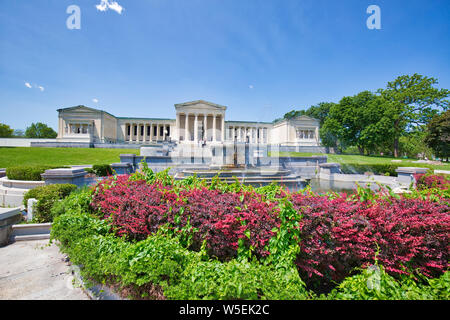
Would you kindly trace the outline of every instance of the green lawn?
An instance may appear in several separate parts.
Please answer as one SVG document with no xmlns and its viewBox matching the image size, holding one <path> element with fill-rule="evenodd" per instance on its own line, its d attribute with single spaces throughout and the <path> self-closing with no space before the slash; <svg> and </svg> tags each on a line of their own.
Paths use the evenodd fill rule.
<svg viewBox="0 0 450 320">
<path fill-rule="evenodd" d="M 362 164 L 360 165 L 369 164 L 395 164 L 399 166 L 410 167 L 426 167 L 434 169 L 443 170 L 450 170 L 450 163 L 446 163 L 442 165 L 434 165 L 418 163 L 414 163 L 415 159 L 403 159 L 390 157 L 372 156 L 350 155 L 325 154 L 311 153 L 288 152 L 279 152 L 280 156 L 287 157 L 301 156 L 324 155 L 328 156 L 328 162 L 332 162 L 344 164 Z M 391 160 L 403 160 L 397 163 Z"/>
<path fill-rule="evenodd" d="M 60 148 L 44 148 L 10 147 L 0 147 L 0 168 L 5 168 L 18 165 L 66 165 L 99 164 L 110 164 L 116 162 L 120 162 L 119 154 L 130 153 L 139 154 L 139 149 L 116 149 Z M 372 157 L 356 155 L 342 155 L 328 154 L 328 162 L 334 162 L 352 164 L 388 164 L 396 158 L 386 157 Z M 433 165 L 413 163 L 411 159 L 402 159 L 402 163 L 396 163 L 400 166 L 405 166 L 426 167 L 443 170 L 450 170 L 450 164 L 438 165 Z M 280 156 L 300 156 L 323 155 L 323 154 L 288 152 L 281 152 Z"/>
<path fill-rule="evenodd" d="M 109 164 L 117 162 L 120 162 L 119 154 L 132 153 L 139 154 L 139 149 L 116 149 L 72 148 L 43 148 L 21 147 L 0 147 L 0 168 L 5 168 L 18 165 L 56 165 L 54 166 L 65 165 L 102 164 Z"/>
</svg>

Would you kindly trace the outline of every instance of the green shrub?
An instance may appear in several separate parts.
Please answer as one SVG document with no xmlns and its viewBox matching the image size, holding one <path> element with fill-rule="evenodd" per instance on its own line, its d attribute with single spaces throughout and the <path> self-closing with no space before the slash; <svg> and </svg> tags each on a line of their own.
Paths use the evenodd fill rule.
<svg viewBox="0 0 450 320">
<path fill-rule="evenodd" d="M 430 279 L 423 277 L 422 281 L 415 281 L 412 276 L 402 275 L 400 279 L 396 279 L 385 272 L 384 266 L 374 265 L 365 269 L 358 274 L 347 278 L 325 298 L 335 300 L 448 300 L 450 297 L 450 284 L 449 280 L 450 274 L 449 272 L 444 273 L 440 278 Z"/>
<path fill-rule="evenodd" d="M 53 219 L 65 213 L 77 214 L 78 213 L 86 213 L 90 212 L 90 205 L 92 198 L 92 190 L 87 186 L 77 189 L 71 193 L 61 201 L 56 201 L 53 205 L 51 209 L 51 215 Z"/>
<path fill-rule="evenodd" d="M 382 175 L 397 176 L 397 172 L 395 170 L 400 166 L 397 164 L 366 164 L 346 163 L 342 163 L 341 168 L 342 172 L 346 174 L 363 174 L 366 172 L 371 172 L 377 175 Z"/>
<path fill-rule="evenodd" d="M 51 211 L 54 203 L 66 197 L 73 191 L 78 188 L 76 185 L 68 184 L 55 184 L 49 185 L 42 186 L 29 190 L 24 196 L 23 204 L 26 206 L 29 199 L 34 198 L 38 200 L 38 201 L 35 205 L 33 216 L 33 221 L 40 223 L 53 222 L 53 217 Z"/>
<path fill-rule="evenodd" d="M 108 176 L 113 174 L 113 172 L 111 166 L 108 164 L 102 164 L 98 165 L 93 165 L 92 168 L 86 168 L 85 171 L 89 172 L 87 173 L 92 173 L 98 176 L 99 177 L 103 177 Z"/>
<path fill-rule="evenodd" d="M 37 181 L 41 181 L 43 180 L 41 176 L 42 173 L 49 169 L 60 168 L 62 167 L 48 166 L 17 166 L 15 167 L 10 167 L 6 169 L 6 175 L 10 180 L 14 180 Z"/>
</svg>

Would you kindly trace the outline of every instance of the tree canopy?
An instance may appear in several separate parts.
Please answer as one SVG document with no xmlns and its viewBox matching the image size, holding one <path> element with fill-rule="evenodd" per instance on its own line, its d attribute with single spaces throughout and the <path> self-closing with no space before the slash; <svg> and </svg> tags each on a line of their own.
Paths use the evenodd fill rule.
<svg viewBox="0 0 450 320">
<path fill-rule="evenodd" d="M 28 138 L 56 138 L 57 134 L 53 129 L 49 127 L 46 124 L 39 122 L 35 123 L 33 123 L 27 128 L 25 132 L 25 136 Z"/>
<path fill-rule="evenodd" d="M 435 115 L 427 125 L 428 129 L 427 134 L 425 138 L 425 143 L 435 152 L 436 156 L 440 157 L 448 160 L 450 156 L 450 109 L 440 115 Z"/>
<path fill-rule="evenodd" d="M 293 110 L 285 114 L 283 118 L 288 119 L 303 115 L 307 115 L 320 120 L 320 137 L 323 145 L 343 151 L 349 148 L 357 148 L 361 154 L 392 153 L 396 158 L 401 152 L 409 156 L 420 154 L 429 154 L 431 145 L 436 152 L 438 143 L 436 139 L 432 141 L 431 134 L 428 138 L 429 143 L 425 143 L 425 138 L 427 131 L 432 131 L 432 126 L 428 125 L 433 118 L 448 109 L 449 103 L 447 99 L 450 95 L 450 90 L 437 88 L 438 81 L 434 78 L 417 74 L 400 76 L 393 81 L 387 83 L 386 88 L 379 89 L 375 92 L 364 91 L 352 96 L 343 97 L 338 103 L 323 102 L 304 110 Z"/>
<path fill-rule="evenodd" d="M 9 127 L 11 126 L 4 124 L 0 123 L 0 137 L 6 138 L 11 137 L 12 137 L 13 133 L 14 130 Z"/>
</svg>

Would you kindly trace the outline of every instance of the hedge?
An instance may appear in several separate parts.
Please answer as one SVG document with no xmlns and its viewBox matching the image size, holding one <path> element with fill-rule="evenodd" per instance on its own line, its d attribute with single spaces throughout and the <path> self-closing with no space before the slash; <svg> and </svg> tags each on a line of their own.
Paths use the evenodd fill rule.
<svg viewBox="0 0 450 320">
<path fill-rule="evenodd" d="M 345 174 L 363 174 L 366 172 L 371 172 L 377 175 L 382 175 L 397 176 L 396 169 L 402 165 L 395 164 L 366 164 L 346 163 L 342 163 L 341 166 L 341 171 Z"/>
<path fill-rule="evenodd" d="M 52 222 L 54 217 L 53 216 L 51 210 L 54 204 L 60 200 L 66 197 L 73 191 L 77 189 L 77 186 L 72 184 L 54 184 L 52 185 L 48 185 L 42 186 L 29 190 L 24 196 L 23 204 L 26 206 L 29 199 L 34 198 L 38 200 L 34 207 L 33 220 L 38 223 L 43 223 Z"/>
<path fill-rule="evenodd" d="M 99 165 L 93 165 L 93 167 L 91 168 L 86 168 L 85 171 L 92 173 L 98 176 L 98 177 L 102 177 L 109 176 L 113 174 L 113 171 L 110 165 L 108 164 L 101 164 Z"/>
<path fill-rule="evenodd" d="M 6 168 L 6 175 L 8 179 L 12 180 L 35 181 L 41 181 L 43 180 L 41 176 L 42 173 L 49 169 L 62 168 L 61 166 L 17 166 L 13 167 Z"/>
</svg>

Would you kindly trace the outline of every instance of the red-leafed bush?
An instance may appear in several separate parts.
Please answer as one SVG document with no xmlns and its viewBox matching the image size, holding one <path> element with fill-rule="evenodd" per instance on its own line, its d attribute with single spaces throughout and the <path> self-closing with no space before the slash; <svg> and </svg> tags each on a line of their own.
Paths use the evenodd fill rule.
<svg viewBox="0 0 450 320">
<path fill-rule="evenodd" d="M 99 183 L 94 193 L 93 200 L 91 206 L 104 218 L 110 217 L 117 234 L 120 236 L 125 235 L 132 239 L 143 240 L 150 234 L 155 233 L 160 226 L 168 221 L 167 216 L 169 208 L 169 202 L 166 196 L 171 188 L 162 186 L 157 183 L 149 184 L 142 180 L 134 181 L 128 181 L 128 176 L 123 175 L 116 179 L 112 177 Z M 169 197 L 171 201 L 174 197 Z"/>
<path fill-rule="evenodd" d="M 404 267 L 410 271 L 415 269 L 428 276 L 439 275 L 448 268 L 450 231 L 450 218 L 448 206 L 416 199 L 399 199 L 379 200 L 375 203 L 348 200 L 344 197 L 334 199 L 313 195 L 293 194 L 292 199 L 293 205 L 303 216 L 300 222 L 301 233 L 300 250 L 296 263 L 303 278 L 312 286 L 320 282 L 321 289 L 327 289 L 350 274 L 352 269 L 374 263 L 375 256 L 390 274 L 405 273 Z"/>
<path fill-rule="evenodd" d="M 176 230 L 186 229 L 191 226 L 194 231 L 191 249 L 199 250 L 205 238 L 209 254 L 224 259 L 235 257 L 237 253 L 239 240 L 242 239 L 244 248 L 252 249 L 257 256 L 263 256 L 268 254 L 264 247 L 273 235 L 272 229 L 279 226 L 276 204 L 262 201 L 262 196 L 253 192 L 223 193 L 217 190 L 200 189 L 182 190 L 178 193 L 157 183 L 149 184 L 142 180 L 134 181 L 128 181 L 128 176 L 123 175 L 116 179 L 110 178 L 100 183 L 97 187 L 93 197 L 92 206 L 103 218 L 111 217 L 112 224 L 119 236 L 125 235 L 131 239 L 145 239 L 149 234 L 153 234 L 163 225 L 168 223 L 169 229 Z"/>
<path fill-rule="evenodd" d="M 416 181 L 416 186 L 418 190 L 421 190 L 435 188 L 443 190 L 445 189 L 449 189 L 450 187 L 450 180 L 446 177 L 441 175 L 419 174 L 415 174 L 414 177 Z"/>
<path fill-rule="evenodd" d="M 278 212 L 275 203 L 263 202 L 261 195 L 249 192 L 229 193 L 223 193 L 217 190 L 204 189 L 194 189 L 182 193 L 184 201 L 180 203 L 184 210 L 181 219 L 181 225 L 186 226 L 188 219 L 191 226 L 199 230 L 194 236 L 193 248 L 199 248 L 205 238 L 207 242 L 207 249 L 211 255 L 224 259 L 236 256 L 240 238 L 246 248 L 252 247 L 256 256 L 263 256 L 268 254 L 264 247 L 273 235 L 272 229 L 279 226 Z M 173 208 L 174 214 L 178 213 L 181 207 Z"/>
</svg>

